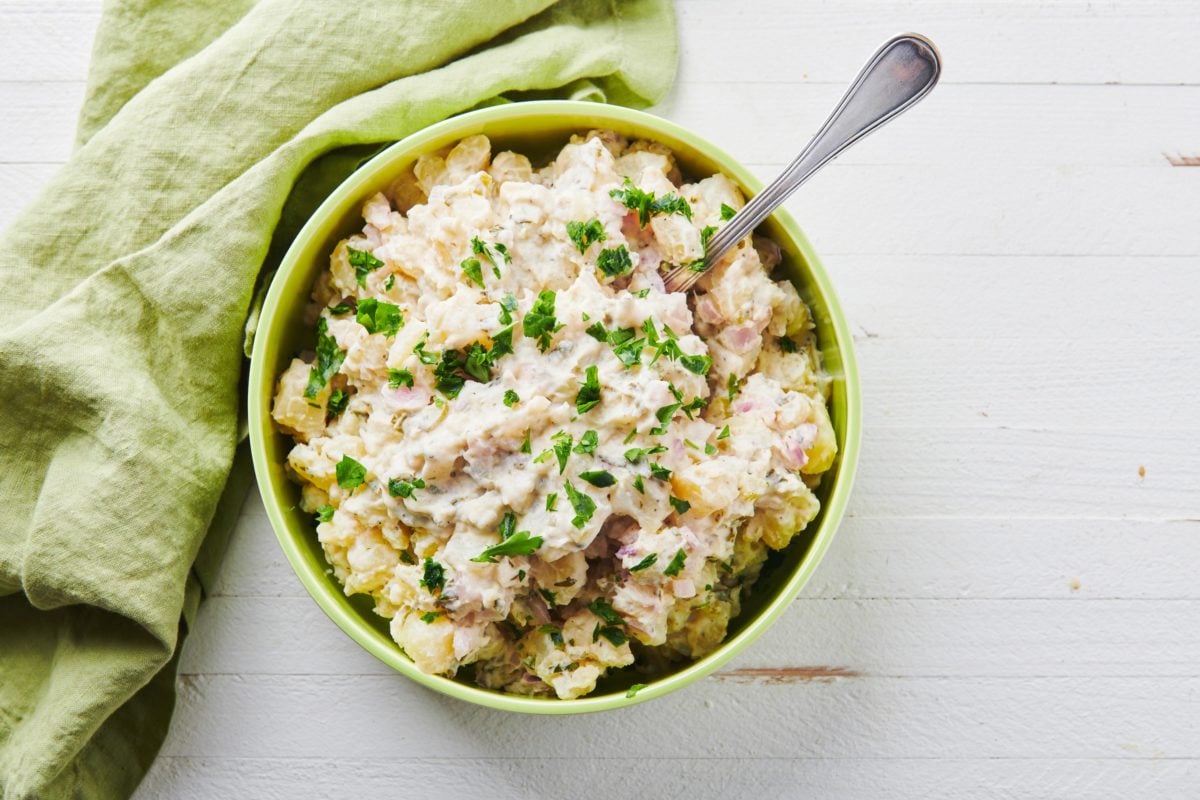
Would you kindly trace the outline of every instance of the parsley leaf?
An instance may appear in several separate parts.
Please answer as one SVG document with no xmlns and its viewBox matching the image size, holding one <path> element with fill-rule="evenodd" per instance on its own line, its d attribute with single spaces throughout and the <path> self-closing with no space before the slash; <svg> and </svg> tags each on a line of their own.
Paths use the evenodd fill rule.
<svg viewBox="0 0 1200 800">
<path fill-rule="evenodd" d="M 599 629 L 598 635 L 603 637 L 617 647 L 621 646 L 628 641 L 626 634 L 620 628 L 613 626 L 607 626 Z"/>
<path fill-rule="evenodd" d="M 390 291 L 394 287 L 396 274 L 392 273 L 385 280 L 383 287 L 385 291 Z"/>
<path fill-rule="evenodd" d="M 565 431 L 560 431 L 552 437 L 553 444 L 552 448 L 557 460 L 561 474 L 565 471 L 565 467 L 569 458 L 572 448 L 572 442 L 573 438 L 571 434 Z"/>
<path fill-rule="evenodd" d="M 384 262 L 369 252 L 360 250 L 347 246 L 347 251 L 349 264 L 355 269 L 356 279 L 359 286 L 366 288 L 366 278 L 370 272 L 384 266 Z"/>
<path fill-rule="evenodd" d="M 628 698 L 633 698 L 642 689 L 646 688 L 646 684 L 640 683 L 635 683 L 630 686 L 626 692 L 625 697 Z"/>
<path fill-rule="evenodd" d="M 388 369 L 388 385 L 390 388 L 411 387 L 414 385 L 414 379 L 411 371 L 404 369 Z"/>
<path fill-rule="evenodd" d="M 500 304 L 501 308 L 499 316 L 499 322 L 503 325 L 511 325 L 513 321 L 512 312 L 516 310 L 517 306 L 517 301 L 513 295 L 510 293 L 505 295 Z"/>
<path fill-rule="evenodd" d="M 356 460 L 344 454 L 342 458 L 337 464 L 335 470 L 337 483 L 342 488 L 351 491 L 364 483 L 367 472 L 365 466 Z"/>
<path fill-rule="evenodd" d="M 574 447 L 574 452 L 578 454 L 593 454 L 598 446 L 598 435 L 596 431 L 592 430 L 587 430 L 581 437 L 578 444 Z"/>
<path fill-rule="evenodd" d="M 420 585 L 426 588 L 432 593 L 439 592 L 445 585 L 445 575 L 443 566 L 430 557 L 426 557 L 424 562 L 423 575 L 419 582 Z"/>
<path fill-rule="evenodd" d="M 523 442 L 520 448 L 520 452 L 526 454 L 531 454 L 531 449 L 530 432 L 527 428 Z"/>
<path fill-rule="evenodd" d="M 346 356 L 346 352 L 339 348 L 335 339 L 328 334 L 328 328 L 325 316 L 318 319 L 317 328 L 316 360 L 311 369 L 308 382 L 303 395 L 308 398 L 314 398 L 340 368 Z"/>
<path fill-rule="evenodd" d="M 475 258 L 468 258 L 462 261 L 460 265 L 466 277 L 475 283 L 481 288 L 485 286 L 482 275 L 482 266 L 480 261 Z"/>
<path fill-rule="evenodd" d="M 664 481 L 668 481 L 671 477 L 672 471 L 656 463 L 650 463 L 650 471 L 651 477 Z"/>
<path fill-rule="evenodd" d="M 598 369 L 595 365 L 587 366 L 585 381 L 579 390 L 575 399 L 578 414 L 584 414 L 599 404 L 601 397 L 601 389 L 598 379 Z"/>
<path fill-rule="evenodd" d="M 511 408 L 520 402 L 520 396 L 513 390 L 510 389 L 505 391 L 503 398 L 504 405 Z"/>
<path fill-rule="evenodd" d="M 720 219 L 723 221 L 727 221 L 733 218 L 736 213 L 735 209 L 724 203 L 720 204 Z"/>
<path fill-rule="evenodd" d="M 645 557 L 634 566 L 630 568 L 630 572 L 637 572 L 648 568 L 656 562 L 658 557 L 657 553 L 651 553 Z"/>
<path fill-rule="evenodd" d="M 585 223 L 577 221 L 569 221 L 566 225 L 567 234 L 581 254 L 585 253 L 587 249 L 591 244 L 604 241 L 607 235 L 599 219 L 593 219 Z"/>
<path fill-rule="evenodd" d="M 627 461 L 634 464 L 638 463 L 645 456 L 666 452 L 668 448 L 662 445 L 658 445 L 648 448 L 632 448 L 626 451 L 624 455 Z"/>
<path fill-rule="evenodd" d="M 589 604 L 588 608 L 592 613 L 606 623 L 612 625 L 620 625 L 625 623 L 623 616 L 613 608 L 609 602 L 603 597 L 598 597 Z"/>
<path fill-rule="evenodd" d="M 588 335 L 602 343 L 608 342 L 608 332 L 602 322 L 597 321 L 587 328 L 585 331 Z"/>
<path fill-rule="evenodd" d="M 472 252 L 477 255 L 481 255 L 486 258 L 493 268 L 493 274 L 498 278 L 500 277 L 499 266 L 496 261 L 489 246 L 476 237 L 473 237 L 471 241 Z M 512 260 L 510 255 L 509 257 L 507 250 L 503 244 L 496 243 L 492 246 L 502 257 L 506 263 Z"/>
<path fill-rule="evenodd" d="M 559 646 L 563 646 L 564 642 L 560 629 L 553 625 L 547 625 L 539 625 L 538 632 L 549 636 L 553 644 Z"/>
<path fill-rule="evenodd" d="M 622 188 L 609 191 L 612 198 L 622 203 L 625 207 L 638 213 L 639 224 L 643 227 L 647 225 L 652 214 L 680 214 L 690 221 L 692 217 L 692 210 L 686 200 L 672 193 L 656 199 L 654 192 L 646 192 L 637 187 L 627 176 Z"/>
<path fill-rule="evenodd" d="M 530 536 L 529 531 L 520 531 L 510 536 L 499 543 L 486 549 L 478 556 L 470 560 L 474 562 L 485 563 L 497 563 L 497 556 L 527 556 L 532 554 L 543 544 L 543 538 L 539 536 Z"/>
<path fill-rule="evenodd" d="M 715 455 L 718 451 L 716 446 L 710 443 L 706 443 L 704 449 L 705 454 L 711 456 Z"/>
<path fill-rule="evenodd" d="M 605 470 L 594 470 L 579 473 L 579 477 L 594 486 L 601 488 L 605 488 L 615 485 L 616 480 L 612 474 Z"/>
<path fill-rule="evenodd" d="M 740 382 L 734 373 L 730 373 L 727 382 L 727 391 L 728 399 L 732 401 L 740 389 Z"/>
<path fill-rule="evenodd" d="M 516 517 L 514 511 L 507 510 L 503 516 L 498 526 L 498 532 L 502 540 L 510 538 L 514 533 L 516 529 Z"/>
<path fill-rule="evenodd" d="M 354 306 L 349 303 L 340 303 L 329 308 L 329 312 L 333 315 L 342 315 L 350 312 L 354 310 Z"/>
<path fill-rule="evenodd" d="M 539 593 L 547 603 L 549 606 L 554 607 L 556 604 L 556 593 L 544 588 L 538 588 Z"/>
<path fill-rule="evenodd" d="M 597 257 L 597 267 L 606 275 L 610 277 L 617 277 L 632 271 L 632 261 L 626 246 L 622 244 L 616 248 L 603 249 Z"/>
<path fill-rule="evenodd" d="M 682 548 L 675 555 L 667 567 L 663 568 L 663 574 L 670 577 L 677 576 L 685 564 L 686 558 L 686 554 Z"/>
<path fill-rule="evenodd" d="M 492 346 L 488 356 L 488 360 L 489 364 L 495 364 L 501 356 L 513 353 L 512 343 L 513 325 L 509 326 L 496 333 L 492 336 Z"/>
<path fill-rule="evenodd" d="M 644 483 L 642 475 L 637 475 L 632 483 L 634 487 L 639 493 L 644 494 Z"/>
<path fill-rule="evenodd" d="M 706 376 L 712 364 L 712 359 L 707 355 L 701 355 L 684 355 L 679 358 L 679 363 L 687 369 L 695 374 Z"/>
<path fill-rule="evenodd" d="M 666 433 L 669 424 L 675 412 L 681 408 L 682 404 L 677 402 L 660 408 L 656 410 L 655 415 L 661 425 L 649 431 L 651 435 L 662 435 Z"/>
<path fill-rule="evenodd" d="M 551 290 L 542 290 L 534 304 L 523 320 L 523 328 L 525 335 L 538 341 L 539 348 L 543 353 L 547 350 L 550 344 L 552 334 L 556 330 L 557 322 L 555 315 L 555 307 L 556 293 Z"/>
<path fill-rule="evenodd" d="M 727 439 L 731 434 L 729 425 L 727 423 L 720 432 L 717 437 L 718 440 Z"/>
<path fill-rule="evenodd" d="M 434 375 L 436 379 L 435 388 L 451 399 L 456 398 L 465 384 L 465 379 L 457 373 L 464 365 L 464 360 L 462 355 L 458 350 L 448 349 L 441 354 L 440 362 L 435 366 Z"/>
<path fill-rule="evenodd" d="M 640 358 L 646 342 L 645 338 L 632 338 L 633 334 L 632 329 L 624 329 L 620 331 L 613 331 L 609 333 L 609 342 L 614 344 L 613 353 L 627 367 L 631 367 L 640 363 Z M 619 334 L 621 338 L 620 342 L 614 341 Z"/>
<path fill-rule="evenodd" d="M 390 495 L 394 497 L 398 497 L 407 498 L 412 496 L 415 489 L 424 489 L 426 485 L 425 481 L 419 477 L 415 477 L 410 481 L 405 481 L 398 479 L 389 479 L 387 488 Z"/>
<path fill-rule="evenodd" d="M 577 491 L 568 479 L 565 484 L 566 493 L 575 513 L 572 523 L 574 527 L 581 529 L 590 521 L 596 509 L 596 504 L 587 494 Z"/>
<path fill-rule="evenodd" d="M 470 376 L 483 383 L 487 382 L 491 379 L 489 354 L 478 341 L 468 346 L 466 359 L 463 368 Z"/>
<path fill-rule="evenodd" d="M 336 509 L 331 505 L 326 504 L 321 506 L 316 510 L 315 514 L 317 522 L 327 522 L 331 520 Z"/>
<path fill-rule="evenodd" d="M 557 498 L 557 493 L 548 493 L 545 503 L 545 510 L 548 512 L 554 512 Z"/>
<path fill-rule="evenodd" d="M 786 337 L 781 337 L 778 342 L 780 350 L 786 353 L 795 353 L 797 350 L 797 346 L 793 339 Z"/>
<path fill-rule="evenodd" d="M 345 409 L 347 405 L 349 397 L 342 389 L 336 389 L 331 394 L 328 403 L 328 409 L 331 414 L 337 415 L 342 413 Z"/>
<path fill-rule="evenodd" d="M 418 618 L 426 624 L 430 624 L 438 618 L 446 613 L 445 611 L 439 610 L 437 611 L 431 611 L 423 614 Z"/>
<path fill-rule="evenodd" d="M 691 506 L 690 502 L 673 496 L 669 496 L 669 500 L 676 513 L 681 515 L 687 512 Z"/>
</svg>

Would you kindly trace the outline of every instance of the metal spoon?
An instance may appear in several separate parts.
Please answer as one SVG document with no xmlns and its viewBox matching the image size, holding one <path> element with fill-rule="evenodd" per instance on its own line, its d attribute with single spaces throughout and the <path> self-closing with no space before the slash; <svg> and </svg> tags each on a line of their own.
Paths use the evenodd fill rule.
<svg viewBox="0 0 1200 800">
<path fill-rule="evenodd" d="M 731 248 L 750 233 L 808 178 L 851 145 L 922 99 L 936 85 L 941 69 L 940 57 L 932 42 L 919 34 L 901 34 L 884 43 L 864 67 L 820 130 L 787 169 L 740 210 L 708 241 L 704 261 L 676 267 L 664 277 L 667 291 L 686 291 Z"/>
</svg>

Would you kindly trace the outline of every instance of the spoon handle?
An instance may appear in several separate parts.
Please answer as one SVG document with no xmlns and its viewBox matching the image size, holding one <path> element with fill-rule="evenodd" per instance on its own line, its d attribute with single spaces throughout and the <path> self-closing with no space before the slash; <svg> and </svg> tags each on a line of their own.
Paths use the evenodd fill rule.
<svg viewBox="0 0 1200 800">
<path fill-rule="evenodd" d="M 925 96 L 936 85 L 941 69 L 939 54 L 931 41 L 917 34 L 901 34 L 884 43 L 864 67 L 820 130 L 788 168 L 740 210 L 708 243 L 704 267 L 705 271 L 729 249 L 751 232 L 794 191 L 819 169 L 851 145 L 910 107 Z M 703 271 L 691 271 L 691 280 L 679 288 L 687 289 Z"/>
</svg>

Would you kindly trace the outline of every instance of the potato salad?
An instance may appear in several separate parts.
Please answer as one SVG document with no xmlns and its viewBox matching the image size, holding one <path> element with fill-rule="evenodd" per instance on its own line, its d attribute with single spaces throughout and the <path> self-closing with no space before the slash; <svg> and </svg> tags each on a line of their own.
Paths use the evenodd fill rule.
<svg viewBox="0 0 1200 800">
<path fill-rule="evenodd" d="M 526 695 L 573 698 L 588 694 L 607 671 L 632 666 L 651 673 L 715 650 L 771 550 L 782 549 L 819 511 L 814 489 L 836 456 L 836 439 L 826 407 L 829 380 L 822 370 L 809 311 L 790 282 L 770 277 L 781 253 L 772 241 L 749 236 L 723 257 L 690 294 L 666 292 L 661 275 L 670 267 L 701 263 L 709 238 L 744 204 L 738 189 L 721 173 L 685 183 L 670 151 L 657 144 L 594 131 L 573 137 L 548 165 L 538 168 L 518 152 L 492 153 L 489 139 L 475 135 L 438 154 L 423 156 L 408 174 L 364 203 L 364 229 L 338 244 L 311 294 L 316 347 L 294 359 L 279 377 L 272 418 L 295 442 L 287 461 L 333 573 L 349 594 L 369 594 L 400 648 L 425 672 L 452 677 L 466 666 L 481 686 Z"/>
</svg>

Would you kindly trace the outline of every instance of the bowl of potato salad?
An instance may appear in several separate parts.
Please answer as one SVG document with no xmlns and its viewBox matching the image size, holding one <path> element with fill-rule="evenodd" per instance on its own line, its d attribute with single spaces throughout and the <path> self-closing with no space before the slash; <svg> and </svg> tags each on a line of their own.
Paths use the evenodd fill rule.
<svg viewBox="0 0 1200 800">
<path fill-rule="evenodd" d="M 253 347 L 249 397 L 250 435 L 259 489 L 285 555 L 316 602 L 351 638 L 397 671 L 440 692 L 494 708 L 535 713 L 569 713 L 614 708 L 665 694 L 709 673 L 744 648 L 780 615 L 816 568 L 845 510 L 858 451 L 860 407 L 851 336 L 828 278 L 794 220 L 779 211 L 723 257 L 690 292 L 666 292 L 662 275 L 675 266 L 702 263 L 707 242 L 761 185 L 740 163 L 689 131 L 643 112 L 589 103 L 547 100 L 489 108 L 450 119 L 394 144 L 357 171 L 325 201 L 292 244 L 267 293 Z"/>
</svg>

